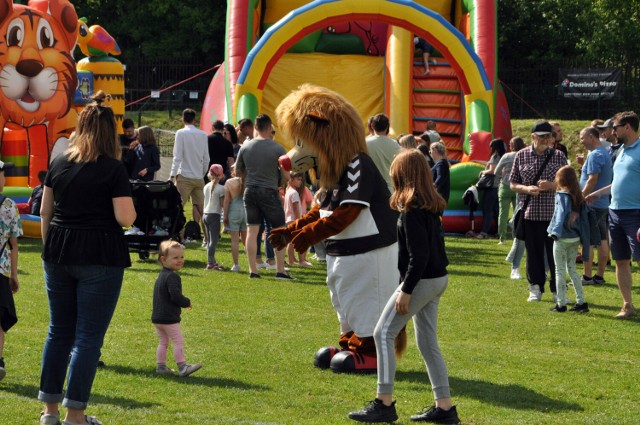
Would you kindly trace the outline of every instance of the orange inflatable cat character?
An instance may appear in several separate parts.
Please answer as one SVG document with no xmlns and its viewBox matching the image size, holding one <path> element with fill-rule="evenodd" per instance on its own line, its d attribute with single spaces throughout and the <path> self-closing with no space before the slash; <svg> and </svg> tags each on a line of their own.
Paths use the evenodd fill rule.
<svg viewBox="0 0 640 425">
<path fill-rule="evenodd" d="M 72 4 L 65 0 L 30 0 L 27 6 L 14 4 L 9 0 L 0 0 L 0 128 L 26 129 L 29 141 L 29 152 L 41 149 L 34 149 L 33 143 L 46 143 L 49 154 L 59 139 L 66 141 L 66 137 L 75 129 L 77 115 L 72 108 L 77 82 L 75 62 L 71 54 L 76 44 L 78 19 L 75 9 Z M 41 125 L 47 126 L 46 141 L 35 139 L 31 130 Z"/>
</svg>

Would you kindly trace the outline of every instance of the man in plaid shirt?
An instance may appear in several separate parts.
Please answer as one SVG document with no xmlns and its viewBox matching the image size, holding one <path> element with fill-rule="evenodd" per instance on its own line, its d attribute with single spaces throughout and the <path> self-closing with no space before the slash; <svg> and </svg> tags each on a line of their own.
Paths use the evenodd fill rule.
<svg viewBox="0 0 640 425">
<path fill-rule="evenodd" d="M 552 135 L 553 128 L 549 122 L 540 121 L 533 125 L 531 137 L 532 145 L 521 150 L 516 154 L 510 177 L 510 189 L 525 196 L 520 196 L 518 208 L 522 208 L 526 197 L 531 197 L 524 215 L 525 237 L 525 246 L 527 254 L 526 268 L 530 294 L 528 301 L 540 301 L 546 279 L 544 255 L 546 255 L 550 271 L 550 288 L 555 297 L 556 292 L 553 253 L 553 240 L 547 235 L 547 228 L 553 215 L 555 200 L 555 193 L 556 187 L 554 181 L 556 173 L 561 167 L 567 164 L 567 158 L 562 152 L 553 149 L 554 139 Z M 552 155 L 537 182 L 534 180 L 544 162 L 547 155 Z"/>
</svg>

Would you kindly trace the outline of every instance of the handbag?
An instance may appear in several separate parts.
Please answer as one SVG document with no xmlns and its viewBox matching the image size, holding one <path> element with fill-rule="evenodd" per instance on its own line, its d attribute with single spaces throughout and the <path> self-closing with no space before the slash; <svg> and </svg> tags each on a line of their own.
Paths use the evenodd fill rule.
<svg viewBox="0 0 640 425">
<path fill-rule="evenodd" d="M 514 216 L 513 221 L 514 237 L 520 240 L 525 240 L 524 217 L 524 209 L 518 209 Z"/>
<path fill-rule="evenodd" d="M 513 221 L 513 226 L 514 234 L 515 238 L 525 241 L 525 233 L 524 218 L 526 210 L 531 199 L 531 195 L 527 195 L 524 202 L 523 207 L 517 210 L 514 216 Z M 555 149 L 550 149 L 547 153 L 546 157 L 544 161 L 533 180 L 534 183 L 539 179 L 546 166 L 553 155 Z"/>
<path fill-rule="evenodd" d="M 496 174 L 490 174 L 485 173 L 481 174 L 476 186 L 478 190 L 486 190 L 490 189 L 494 187 L 495 175 Z"/>
</svg>

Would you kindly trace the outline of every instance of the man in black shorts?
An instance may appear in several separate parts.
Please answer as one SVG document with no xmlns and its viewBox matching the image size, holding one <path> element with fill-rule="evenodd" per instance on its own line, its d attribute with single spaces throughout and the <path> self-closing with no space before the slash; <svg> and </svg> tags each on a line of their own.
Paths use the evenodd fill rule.
<svg viewBox="0 0 640 425">
<path fill-rule="evenodd" d="M 258 136 L 244 143 L 238 154 L 236 165 L 236 174 L 244 179 L 245 189 L 243 197 L 247 220 L 247 229 L 246 248 L 250 271 L 250 278 L 260 278 L 256 267 L 257 237 L 263 217 L 270 222 L 272 228 L 278 228 L 285 225 L 285 215 L 278 189 L 281 176 L 281 172 L 278 162 L 278 158 L 286 153 L 284 147 L 271 139 L 273 127 L 270 117 L 265 114 L 260 114 L 255 121 L 255 126 Z M 276 250 L 276 279 L 294 280 L 284 271 L 284 249 Z"/>
</svg>

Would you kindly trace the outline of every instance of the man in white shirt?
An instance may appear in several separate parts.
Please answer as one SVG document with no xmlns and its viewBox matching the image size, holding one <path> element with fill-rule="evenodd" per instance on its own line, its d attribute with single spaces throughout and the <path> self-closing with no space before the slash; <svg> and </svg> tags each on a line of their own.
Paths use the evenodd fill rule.
<svg viewBox="0 0 640 425">
<path fill-rule="evenodd" d="M 204 200 L 203 190 L 204 186 L 203 176 L 207 175 L 209 164 L 209 157 L 207 135 L 204 131 L 196 128 L 194 124 L 196 115 L 195 111 L 191 109 L 184 109 L 182 117 L 185 127 L 176 132 L 173 153 L 173 160 L 169 179 L 176 184 L 184 206 L 191 199 L 193 207 L 193 218 L 197 223 L 201 222 Z"/>
</svg>

